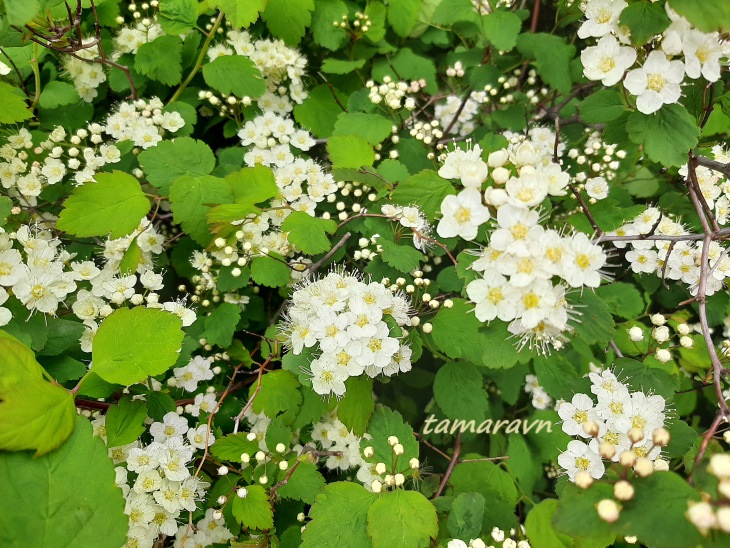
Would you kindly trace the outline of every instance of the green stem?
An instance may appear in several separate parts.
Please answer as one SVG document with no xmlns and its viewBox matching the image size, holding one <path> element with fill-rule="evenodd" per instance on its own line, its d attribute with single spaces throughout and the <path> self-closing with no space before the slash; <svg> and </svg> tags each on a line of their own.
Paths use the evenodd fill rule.
<svg viewBox="0 0 730 548">
<path fill-rule="evenodd" d="M 38 51 L 38 44 L 34 42 L 33 47 L 33 58 L 31 61 L 31 65 L 34 75 L 35 88 L 35 92 L 33 100 L 30 107 L 33 111 L 38 104 L 41 90 L 41 86 L 39 66 Z"/>
<path fill-rule="evenodd" d="M 203 45 L 195 65 L 184 82 L 182 83 L 168 102 L 168 104 L 172 103 L 178 99 L 183 91 L 190 83 L 201 68 L 204 62 L 206 54 L 209 48 L 211 42 L 222 22 L 224 17 L 223 11 L 219 13 Z"/>
</svg>

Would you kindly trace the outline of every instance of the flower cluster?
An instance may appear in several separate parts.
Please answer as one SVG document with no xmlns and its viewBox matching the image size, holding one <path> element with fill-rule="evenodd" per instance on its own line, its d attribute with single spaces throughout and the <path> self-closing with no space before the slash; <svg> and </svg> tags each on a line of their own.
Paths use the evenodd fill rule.
<svg viewBox="0 0 730 548">
<path fill-rule="evenodd" d="M 375 449 L 369 445 L 363 448 L 364 457 L 362 466 L 358 472 L 357 477 L 369 491 L 376 493 L 392 488 L 402 488 L 409 477 L 415 478 L 419 477 L 420 461 L 415 457 L 410 458 L 406 464 L 402 458 L 406 450 L 397 436 L 391 435 L 387 439 L 390 450 L 389 454 L 383 455 L 375 455 Z"/>
<path fill-rule="evenodd" d="M 590 0 L 583 5 L 586 18 L 577 32 L 580 38 L 599 38 L 597 45 L 582 50 L 581 57 L 585 75 L 589 80 L 600 81 L 607 86 L 613 86 L 622 80 L 627 91 L 636 97 L 636 108 L 646 115 L 657 111 L 665 104 L 677 103 L 681 95 L 681 86 L 686 75 L 690 79 L 703 78 L 709 82 L 715 82 L 720 78 L 721 62 L 727 55 L 727 44 L 722 41 L 718 33 L 703 33 L 695 28 L 685 19 L 677 14 L 666 3 L 666 10 L 671 22 L 661 35 L 656 48 L 645 56 L 630 45 L 627 29 L 619 25 L 621 13 L 629 5 L 623 0 Z M 638 58 L 642 65 L 631 70 Z"/>
<path fill-rule="evenodd" d="M 138 147 L 145 149 L 155 146 L 162 140 L 166 131 L 174 133 L 184 126 L 184 120 L 178 112 L 173 111 L 163 112 L 164 104 L 157 98 L 153 98 L 148 101 L 141 99 L 131 102 L 120 103 L 118 107 L 107 119 L 103 130 L 117 142 L 128 140 Z"/>
<path fill-rule="evenodd" d="M 202 500 L 209 484 L 191 473 L 190 467 L 193 461 L 195 452 L 211 445 L 216 439 L 206 425 L 191 428 L 187 419 L 174 412 L 165 414 L 162 422 L 153 422 L 148 429 L 154 441 L 146 445 L 137 442 L 124 446 L 110 448 L 110 456 L 116 464 L 125 464 L 116 468 L 117 475 L 116 483 L 122 490 L 126 500 L 125 512 L 129 517 L 129 529 L 127 546 L 152 547 L 160 535 L 181 537 L 186 534 L 193 535 L 193 531 L 187 532 L 187 525 L 178 527 L 178 520 L 184 512 L 196 511 L 198 501 Z M 221 521 L 217 521 L 215 527 L 198 527 L 197 545 L 204 546 L 225 541 L 232 537 Z M 101 416 L 92 421 L 94 433 L 106 441 L 106 416 Z M 207 515 L 205 519 L 211 522 L 212 516 Z"/>
<path fill-rule="evenodd" d="M 371 80 L 366 83 L 369 93 L 368 98 L 374 104 L 384 103 L 389 108 L 395 110 L 402 107 L 408 110 L 413 110 L 416 106 L 416 102 L 414 97 L 410 96 L 419 92 L 427 85 L 425 80 L 406 82 L 395 82 L 391 77 L 387 75 L 383 77 L 383 84 L 378 84 Z"/>
<path fill-rule="evenodd" d="M 489 100 L 486 91 L 473 91 L 464 102 L 464 107 L 461 106 L 463 99 L 457 95 L 449 95 L 444 102 L 436 105 L 434 113 L 441 127 L 447 128 L 451 128 L 451 133 L 463 136 L 470 134 L 476 127 L 474 120 L 475 116 L 479 113 L 480 106 Z"/>
<path fill-rule="evenodd" d="M 345 426 L 338 418 L 335 410 L 324 417 L 314 425 L 311 434 L 312 440 L 316 442 L 321 449 L 329 454 L 325 462 L 326 468 L 330 470 L 345 471 L 354 468 L 359 468 L 367 466 L 360 453 L 360 443 L 363 438 L 356 435 Z M 368 486 L 370 482 L 369 478 L 361 479 L 358 471 L 358 479 Z M 365 438 L 371 437 L 366 433 Z"/>
<path fill-rule="evenodd" d="M 540 385 L 536 376 L 529 374 L 525 378 L 525 384 L 524 391 L 531 395 L 531 400 L 532 406 L 539 410 L 548 409 L 553 403 L 550 397 Z"/>
<path fill-rule="evenodd" d="M 496 209 L 496 226 L 488 232 L 489 244 L 482 249 L 470 268 L 482 275 L 467 285 L 467 295 L 476 305 L 475 314 L 480 321 L 488 322 L 496 318 L 509 323 L 510 332 L 521 338 L 521 345 L 530 344 L 544 349 L 546 344 L 560 344 L 561 334 L 568 329 L 569 307 L 565 296 L 567 288 L 598 287 L 601 281 L 600 269 L 605 265 L 606 257 L 602 249 L 582 233 L 566 235 L 541 226 L 539 206 L 549 196 L 564 196 L 571 176 L 552 161 L 554 136 L 551 131 L 537 127 L 526 136 L 511 135 L 508 147 L 490 153 L 486 162 L 482 161 L 480 148 L 476 146 L 469 150 L 456 150 L 445 155 L 438 175 L 451 179 L 459 179 L 464 188 L 457 195 L 447 196 L 441 204 L 442 217 L 437 227 L 437 233 L 443 237 L 459 236 L 468 241 L 476 239 L 480 229 L 492 216 L 482 200 Z M 481 195 L 482 186 L 489 178 L 492 184 Z"/>
<path fill-rule="evenodd" d="M 82 100 L 89 103 L 93 101 L 98 95 L 97 87 L 107 80 L 107 76 L 103 69 L 103 65 L 95 60 L 100 56 L 97 48 L 94 44 L 95 38 L 85 38 L 83 41 L 85 48 L 78 51 L 72 56 L 68 55 L 64 56 L 63 61 L 65 71 L 72 80 L 75 88 Z"/>
<path fill-rule="evenodd" d="M 488 546 L 481 538 L 471 539 L 467 544 L 464 540 L 456 539 L 450 540 L 447 545 L 447 548 L 530 548 L 531 545 L 528 540 L 516 540 L 517 530 L 513 529 L 506 531 L 495 526 L 490 533 L 490 543 Z M 524 527 L 520 527 L 521 536 L 524 536 Z"/>
<path fill-rule="evenodd" d="M 413 245 L 418 249 L 425 251 L 431 232 L 431 228 L 430 224 L 425 216 L 418 206 L 413 205 L 404 207 L 387 204 L 381 207 L 381 212 L 393 221 L 397 221 L 403 227 L 409 229 L 413 232 Z"/>
<path fill-rule="evenodd" d="M 374 282 L 367 283 L 355 276 L 338 272 L 332 272 L 320 280 L 303 282 L 293 293 L 283 330 L 290 350 L 296 355 L 303 354 L 306 347 L 314 358 L 309 364 L 314 392 L 324 395 L 333 394 L 339 397 L 345 394 L 345 381 L 350 377 L 365 374 L 372 377 L 382 374 L 388 376 L 411 370 L 411 348 L 400 340 L 400 326 L 410 325 L 408 315 L 410 304 L 402 295 L 392 293 L 382 283 Z"/>
<path fill-rule="evenodd" d="M 568 435 L 591 440 L 587 443 L 578 439 L 569 442 L 567 450 L 559 455 L 558 463 L 565 471 L 571 481 L 576 482 L 579 473 L 586 472 L 591 476 L 587 480 L 601 478 L 605 472 L 604 459 L 641 470 L 649 464 L 653 469 L 659 469 L 668 463 L 658 458 L 662 448 L 669 440 L 659 439 L 666 432 L 663 428 L 665 420 L 665 401 L 662 396 L 630 391 L 628 386 L 618 380 L 615 374 L 608 370 L 598 373 L 589 373 L 592 396 L 581 393 L 575 394 L 570 402 L 564 402 L 557 407 L 557 412 L 563 421 L 562 429 Z"/>
<path fill-rule="evenodd" d="M 730 498 L 730 453 L 718 453 L 711 456 L 707 471 L 718 480 L 717 491 L 717 500 L 706 499 L 701 502 L 690 501 L 688 510 L 686 515 L 689 520 L 704 536 L 711 530 L 720 530 L 726 533 L 730 533 L 730 506 L 726 506 Z"/>
</svg>

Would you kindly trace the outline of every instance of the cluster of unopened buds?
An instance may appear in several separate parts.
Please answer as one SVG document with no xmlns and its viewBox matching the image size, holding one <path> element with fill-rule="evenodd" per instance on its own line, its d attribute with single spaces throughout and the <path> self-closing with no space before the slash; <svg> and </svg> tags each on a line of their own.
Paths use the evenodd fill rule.
<svg viewBox="0 0 730 548">
<path fill-rule="evenodd" d="M 388 459 L 392 464 L 389 468 L 384 461 L 375 463 L 373 469 L 375 473 L 379 478 L 373 480 L 370 484 L 370 489 L 375 493 L 379 493 L 384 489 L 402 487 L 405 483 L 406 479 L 406 475 L 418 470 L 420 466 L 420 461 L 416 458 L 411 458 L 408 463 L 408 468 L 398 467 L 398 459 L 404 454 L 405 450 L 397 436 L 388 436 L 388 442 L 392 449 L 392 457 Z M 371 445 L 363 449 L 363 454 L 366 459 L 372 459 L 374 456 L 374 449 Z"/>
<path fill-rule="evenodd" d="M 371 21 L 368 15 L 361 12 L 355 12 L 355 20 L 351 21 L 350 20 L 348 15 L 343 15 L 340 21 L 334 21 L 332 26 L 351 32 L 361 32 L 362 34 L 367 33 L 371 26 Z"/>
<path fill-rule="evenodd" d="M 717 500 L 712 500 L 709 494 L 703 492 L 703 500 L 699 502 L 690 501 L 686 515 L 690 522 L 705 536 L 712 529 L 720 530 L 726 533 L 730 533 L 730 494 L 730 454 L 726 453 L 712 455 L 707 471 L 718 480 L 717 491 Z"/>
<path fill-rule="evenodd" d="M 667 321 L 664 315 L 658 313 L 649 317 L 653 326 L 650 337 L 660 345 L 670 342 L 672 337 Z M 678 323 L 675 328 L 676 334 L 679 338 L 679 346 L 686 348 L 693 348 L 694 341 L 690 334 L 691 330 L 690 326 L 685 323 Z M 644 329 L 639 325 L 635 325 L 628 330 L 629 339 L 636 343 L 643 341 L 645 337 Z M 655 357 L 659 362 L 666 363 L 672 359 L 671 349 L 661 346 L 655 349 Z"/>
<path fill-rule="evenodd" d="M 369 91 L 369 100 L 376 105 L 382 102 L 391 109 L 398 109 L 402 107 L 408 110 L 413 110 L 417 106 L 414 97 L 407 97 L 408 94 L 414 94 L 420 92 L 426 85 L 426 81 L 422 79 L 408 83 L 403 81 L 395 82 L 391 77 L 387 75 L 383 77 L 383 84 L 377 84 L 371 80 L 365 83 Z"/>
<path fill-rule="evenodd" d="M 429 145 L 438 140 L 443 138 L 444 134 L 440 127 L 440 123 L 437 119 L 430 122 L 416 122 L 410 132 L 410 135 L 427 145 Z"/>
</svg>

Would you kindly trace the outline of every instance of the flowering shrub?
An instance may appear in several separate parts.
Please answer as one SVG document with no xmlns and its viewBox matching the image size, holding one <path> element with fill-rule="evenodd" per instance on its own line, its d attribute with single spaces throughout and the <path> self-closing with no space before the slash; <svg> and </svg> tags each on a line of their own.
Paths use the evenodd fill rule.
<svg viewBox="0 0 730 548">
<path fill-rule="evenodd" d="M 730 304 L 727 291 L 730 202 L 730 41 L 730 7 L 710 0 L 149 0 L 1 0 L 0 7 L 0 537 L 2 546 L 150 547 L 263 546 L 530 547 L 641 545 L 650 547 L 727 546 L 730 532 L 729 380 Z"/>
</svg>

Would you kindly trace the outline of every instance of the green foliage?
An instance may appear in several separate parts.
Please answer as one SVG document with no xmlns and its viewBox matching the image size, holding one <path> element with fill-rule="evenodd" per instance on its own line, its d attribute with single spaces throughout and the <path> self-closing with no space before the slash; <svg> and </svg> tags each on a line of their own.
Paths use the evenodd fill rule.
<svg viewBox="0 0 730 548">
<path fill-rule="evenodd" d="M 233 194 L 229 185 L 225 180 L 210 176 L 196 177 L 184 176 L 175 180 L 170 190 L 170 200 L 175 221 L 181 224 L 186 233 L 196 242 L 203 246 L 208 246 L 213 236 L 209 230 L 206 216 L 211 207 L 216 204 L 233 202 Z"/>
<path fill-rule="evenodd" d="M 447 417 L 453 420 L 474 420 L 478 423 L 484 419 L 489 408 L 487 393 L 484 389 L 482 376 L 474 365 L 466 363 L 447 363 L 440 367 L 434 380 L 433 390 L 436 402 Z"/>
<path fill-rule="evenodd" d="M 646 153 L 650 159 L 666 167 L 679 166 L 686 163 L 689 151 L 696 146 L 699 134 L 699 129 L 696 122 L 684 107 L 676 104 L 664 106 L 654 114 L 646 115 L 636 112 L 632 113 L 626 122 L 626 130 L 632 142 L 643 146 Z"/>
<path fill-rule="evenodd" d="M 368 509 L 368 531 L 374 548 L 392 546 L 394 542 L 399 546 L 428 547 L 431 539 L 436 537 L 438 533 L 438 527 L 436 511 L 432 503 L 419 492 L 399 489 L 382 494 Z"/>
<path fill-rule="evenodd" d="M 730 26 L 730 6 L 722 2 L 706 2 L 702 0 L 669 0 L 668 2 L 671 8 L 688 20 L 699 29 L 704 32 L 710 32 L 722 30 L 727 30 Z"/>
<path fill-rule="evenodd" d="M 441 203 L 446 196 L 457 193 L 452 185 L 446 180 L 438 176 L 434 171 L 424 170 L 401 181 L 394 190 L 391 196 L 393 202 L 400 205 L 417 205 L 429 220 L 433 220 L 440 209 Z"/>
<path fill-rule="evenodd" d="M 281 413 L 291 410 L 296 411 L 302 403 L 302 396 L 298 389 L 299 383 L 296 378 L 291 372 L 283 370 L 276 370 L 268 373 L 262 377 L 260 390 L 254 399 L 252 406 L 253 410 L 257 413 L 265 413 L 268 417 L 273 418 Z M 252 396 L 255 389 L 256 388 L 252 388 Z"/>
<path fill-rule="evenodd" d="M 344 60 L 329 58 L 322 63 L 322 70 L 324 73 L 341 75 L 350 73 L 365 66 L 365 60 Z"/>
<path fill-rule="evenodd" d="M 257 20 L 261 11 L 265 9 L 268 0 L 217 0 L 218 7 L 225 15 L 234 28 L 246 28 Z"/>
<path fill-rule="evenodd" d="M 58 228 L 76 236 L 84 237 L 108 235 L 112 238 L 118 238 L 129 234 L 139 226 L 140 221 L 149 210 L 150 204 L 141 189 L 137 180 L 129 174 L 119 171 L 108 173 L 100 173 L 96 175 L 96 183 L 90 183 L 77 187 L 66 201 L 57 224 Z"/>
<path fill-rule="evenodd" d="M 135 69 L 152 80 L 156 81 L 168 86 L 172 86 L 180 83 L 182 76 L 182 42 L 178 36 L 162 35 L 151 42 L 147 42 L 139 47 L 135 60 Z"/>
<path fill-rule="evenodd" d="M 340 135 L 329 138 L 327 144 L 327 149 L 330 159 L 334 168 L 352 168 L 359 169 L 365 166 L 371 166 L 374 161 L 374 153 L 372 148 L 364 138 L 353 135 Z"/>
<path fill-rule="evenodd" d="M 365 432 L 375 407 L 375 403 L 372 396 L 373 386 L 373 380 L 365 375 L 360 377 L 351 377 L 346 382 L 346 392 L 344 397 L 339 401 L 337 415 L 344 425 L 356 435 L 362 436 Z"/>
<path fill-rule="evenodd" d="M 361 439 L 361 449 L 371 445 L 374 450 L 374 456 L 369 460 L 373 462 L 390 462 L 392 454 L 392 447 L 388 442 L 389 436 L 396 436 L 404 449 L 404 453 L 399 458 L 400 462 L 406 463 L 412 458 L 418 458 L 419 448 L 418 443 L 413 434 L 413 429 L 405 423 L 401 414 L 386 407 L 377 407 L 371 419 L 368 431 L 373 439 Z"/>
<path fill-rule="evenodd" d="M 343 112 L 338 115 L 334 128 L 333 135 L 355 135 L 364 138 L 369 144 L 374 146 L 385 140 L 391 133 L 392 123 L 388 118 L 375 114 L 355 113 Z"/>
<path fill-rule="evenodd" d="M 241 316 L 241 310 L 240 306 L 230 303 L 221 303 L 210 315 L 205 318 L 205 330 L 202 336 L 207 339 L 208 344 L 215 345 L 225 348 L 231 345 L 236 328 Z"/>
<path fill-rule="evenodd" d="M 5 124 L 10 124 L 23 121 L 32 118 L 33 114 L 28 108 L 25 101 L 20 93 L 20 89 L 12 86 L 4 82 L 0 82 L 0 123 Z"/>
<path fill-rule="evenodd" d="M 314 0 L 268 0 L 266 7 L 261 16 L 265 22 L 269 30 L 274 36 L 283 40 L 289 45 L 294 46 L 298 44 L 304 35 L 307 28 L 311 21 L 311 13 L 314 9 Z"/>
<path fill-rule="evenodd" d="M 635 3 L 629 6 L 621 12 L 619 23 L 629 28 L 631 43 L 635 45 L 642 45 L 647 42 L 656 35 L 660 34 L 670 25 L 670 20 L 666 13 L 663 5 L 644 1 Z"/>
<path fill-rule="evenodd" d="M 388 6 L 387 19 L 388 22 L 398 36 L 405 37 L 409 35 L 416 23 L 423 0 L 391 0 Z"/>
<path fill-rule="evenodd" d="M 44 378 L 46 374 L 29 348 L 7 333 L 0 331 L 0 353 L 3 357 L 3 367 L 0 376 L 0 449 L 7 451 L 36 450 L 36 457 L 45 454 L 59 446 L 71 434 L 76 414 L 73 395 L 59 386 L 48 383 Z"/>
<path fill-rule="evenodd" d="M 205 65 L 202 72 L 206 83 L 215 90 L 225 95 L 232 94 L 238 97 L 248 96 L 252 98 L 258 97 L 266 91 L 266 85 L 256 65 L 250 59 L 239 56 L 222 56 Z"/>
<path fill-rule="evenodd" d="M 310 505 L 314 503 L 316 495 L 322 490 L 326 483 L 324 478 L 315 465 L 309 462 L 299 462 L 296 469 L 289 478 L 288 482 L 277 490 L 277 493 L 284 498 L 302 501 Z"/>
<path fill-rule="evenodd" d="M 552 517 L 558 504 L 557 500 L 551 499 L 547 499 L 542 501 L 531 509 L 526 519 L 525 524 L 527 536 L 531 544 L 535 548 L 570 548 L 573 544 L 573 538 L 556 531 L 552 523 Z"/>
<path fill-rule="evenodd" d="M 269 502 L 268 496 L 264 488 L 259 485 L 251 485 L 246 487 L 248 493 L 244 499 L 237 496 L 233 497 L 232 506 L 232 513 L 236 520 L 242 525 L 251 529 L 267 530 L 273 528 L 273 512 Z"/>
<path fill-rule="evenodd" d="M 517 39 L 517 48 L 524 56 L 534 60 L 535 68 L 544 82 L 563 93 L 569 92 L 572 82 L 570 71 L 570 62 L 575 54 L 575 47 L 566 43 L 562 37 L 550 34 L 536 33 L 532 34 L 520 34 Z"/>
<path fill-rule="evenodd" d="M 181 346 L 184 334 L 181 330 L 181 320 L 170 312 L 142 307 L 136 307 L 131 309 L 120 308 L 102 321 L 95 336 L 92 356 L 93 360 L 93 371 L 107 382 L 129 385 L 144 381 L 147 377 L 162 374 L 175 363 Z"/>
<path fill-rule="evenodd" d="M 110 406 L 106 414 L 106 420 L 105 424 L 107 439 L 107 447 L 111 448 L 129 444 L 138 439 L 145 430 L 145 426 L 144 422 L 147 417 L 147 408 L 144 402 L 139 400 L 132 400 L 128 397 L 123 397 L 118 404 Z"/>
<path fill-rule="evenodd" d="M 251 264 L 251 278 L 258 284 L 270 287 L 279 287 L 284 286 L 289 282 L 291 270 L 286 263 L 282 262 L 281 258 L 273 254 L 268 256 L 254 258 Z"/>
<path fill-rule="evenodd" d="M 163 30 L 168 34 L 184 34 L 191 30 L 195 25 L 198 15 L 198 3 L 194 0 L 161 0 L 159 7 L 159 11 L 158 20 Z"/>
<path fill-rule="evenodd" d="M 519 17 L 510 11 L 495 10 L 487 15 L 483 18 L 484 33 L 488 40 L 499 50 L 508 51 L 515 47 L 522 23 Z"/>
<path fill-rule="evenodd" d="M 321 494 L 317 495 L 309 514 L 310 520 L 302 535 L 303 543 L 301 548 L 338 548 L 345 544 L 353 548 L 368 548 L 372 545 L 368 533 L 368 511 L 378 497 L 358 484 L 347 482 L 335 482 L 325 486 Z"/>
<path fill-rule="evenodd" d="M 414 248 L 410 242 L 406 245 L 398 245 L 384 238 L 379 238 L 378 243 L 382 248 L 381 256 L 383 261 L 387 264 L 400 271 L 406 273 L 418 268 L 420 264 L 426 257 L 420 252 Z"/>
<path fill-rule="evenodd" d="M 583 100 L 578 107 L 581 120 L 587 123 L 599 123 L 608 122 L 616 119 L 627 110 L 620 96 L 617 92 L 610 90 L 601 90 L 590 95 Z"/>
<path fill-rule="evenodd" d="M 478 537 L 481 530 L 484 511 L 486 501 L 482 495 L 478 493 L 460 493 L 453 501 L 447 524 L 450 535 L 455 538 L 458 538 L 467 542 Z"/>
<path fill-rule="evenodd" d="M 58 546 L 86 546 L 113 547 L 123 545 L 126 539 L 128 518 L 124 513 L 124 500 L 121 490 L 114 485 L 115 476 L 114 465 L 107 455 L 107 449 L 100 438 L 94 438 L 88 420 L 79 416 L 71 418 L 73 433 L 58 450 L 36 458 L 26 452 L 0 452 L 0 482 L 3 487 L 3 495 L 0 499 L 0 512 L 4 516 L 0 526 L 0 536 L 5 546 L 32 546 L 42 548 L 54 548 Z"/>
<path fill-rule="evenodd" d="M 337 228 L 337 224 L 331 220 L 318 219 L 304 212 L 299 212 L 295 211 L 288 216 L 282 225 L 282 230 L 288 233 L 288 240 L 293 244 L 301 251 L 309 255 L 314 255 L 328 250 L 331 246 L 329 239 L 326 234 L 333 234 Z"/>
<path fill-rule="evenodd" d="M 253 456 L 258 450 L 258 441 L 247 440 L 247 433 L 239 433 L 237 434 L 230 434 L 224 437 L 218 438 L 210 448 L 211 453 L 217 458 L 223 460 L 237 462 L 241 460 L 241 454 L 246 453 Z"/>
<path fill-rule="evenodd" d="M 183 137 L 170 141 L 163 141 L 155 147 L 143 151 L 139 156 L 139 161 L 148 181 L 157 188 L 165 195 L 169 193 L 173 182 L 183 176 L 198 177 L 209 175 L 215 167 L 215 158 L 209 146 L 203 142 L 187 137 Z M 181 162 L 182 157 L 185 161 Z"/>
</svg>

